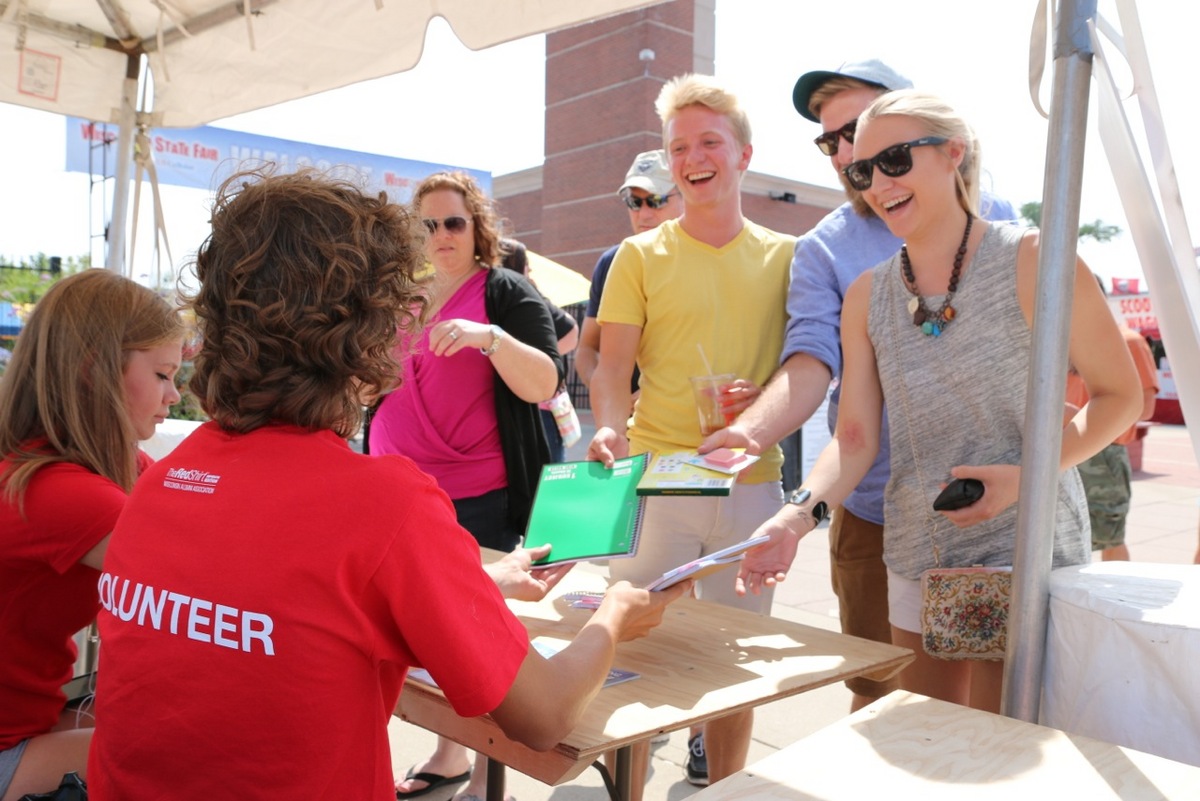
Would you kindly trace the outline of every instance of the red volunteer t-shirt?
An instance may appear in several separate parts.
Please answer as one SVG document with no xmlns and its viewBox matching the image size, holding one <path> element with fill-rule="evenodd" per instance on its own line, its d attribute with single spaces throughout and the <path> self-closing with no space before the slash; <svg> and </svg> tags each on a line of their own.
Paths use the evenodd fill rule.
<svg viewBox="0 0 1200 801">
<path fill-rule="evenodd" d="M 455 521 L 452 505 L 433 481 L 402 456 L 363 457 L 334 434 L 275 425 L 244 435 L 228 434 L 208 422 L 143 477 L 117 525 L 99 582 L 101 647 L 97 708 L 99 721 L 89 760 L 89 789 L 94 799 L 235 797 L 395 799 L 386 727 L 409 665 L 422 665 L 435 677 L 458 713 L 470 717 L 493 710 L 505 696 L 528 649 L 527 635 L 481 567 L 478 546 Z"/>
<path fill-rule="evenodd" d="M 78 652 L 72 636 L 95 618 L 98 607 L 96 584 L 100 572 L 80 563 L 80 559 L 110 533 L 127 498 L 122 488 L 110 480 L 74 463 L 54 463 L 37 470 L 26 487 L 23 517 L 15 504 L 0 502 L 0 641 L 4 650 L 0 662 L 0 751 L 12 747 L 21 740 L 47 732 L 58 722 L 66 699 L 61 687 L 71 679 Z M 147 467 L 152 461 L 139 451 L 139 468 Z M 0 473 L 7 468 L 7 461 L 0 461 Z"/>
</svg>

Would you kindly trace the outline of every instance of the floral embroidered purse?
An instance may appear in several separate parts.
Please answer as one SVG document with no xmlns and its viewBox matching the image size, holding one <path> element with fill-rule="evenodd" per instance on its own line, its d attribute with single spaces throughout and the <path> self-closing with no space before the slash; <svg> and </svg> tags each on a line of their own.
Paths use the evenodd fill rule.
<svg viewBox="0 0 1200 801">
<path fill-rule="evenodd" d="M 1011 591 L 1011 567 L 975 567 L 965 568 L 934 568 L 923 572 L 921 580 L 923 601 L 921 615 L 923 649 L 934 658 L 951 660 L 972 659 L 1003 659 L 1005 655 L 1007 624 Z"/>
</svg>

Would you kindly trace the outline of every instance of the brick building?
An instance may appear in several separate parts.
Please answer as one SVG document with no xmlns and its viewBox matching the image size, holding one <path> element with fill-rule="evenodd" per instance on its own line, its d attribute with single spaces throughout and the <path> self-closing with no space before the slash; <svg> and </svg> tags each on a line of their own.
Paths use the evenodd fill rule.
<svg viewBox="0 0 1200 801">
<path fill-rule="evenodd" d="M 503 215 L 511 221 L 514 235 L 534 250 L 590 277 L 600 253 L 630 233 L 628 216 L 614 194 L 636 153 L 662 147 L 661 126 L 653 105 L 664 82 L 686 72 L 713 73 L 715 37 L 715 0 L 675 0 L 549 34 L 546 38 L 545 158 L 542 166 L 493 178 L 493 189 Z M 750 171 L 743 181 L 743 211 L 749 219 L 772 229 L 797 235 L 806 231 L 845 199 L 840 189 L 820 187 Z"/>
</svg>

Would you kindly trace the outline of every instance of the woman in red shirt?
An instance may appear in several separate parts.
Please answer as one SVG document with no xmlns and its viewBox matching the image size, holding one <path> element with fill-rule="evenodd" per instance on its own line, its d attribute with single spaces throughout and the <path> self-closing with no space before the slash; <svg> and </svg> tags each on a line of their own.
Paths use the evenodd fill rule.
<svg viewBox="0 0 1200 801">
<path fill-rule="evenodd" d="M 148 439 L 179 397 L 173 379 L 180 366 L 183 327 L 175 309 L 152 291 L 106 270 L 90 270 L 61 280 L 42 298 L 22 331 L 0 388 L 0 603 L 0 753 L 0 800 L 55 789 L 66 772 L 84 775 L 94 719 L 84 708 L 68 708 L 62 686 L 72 678 L 77 652 L 72 636 L 95 618 L 99 605 L 97 579 L 113 525 L 137 476 L 150 460 L 136 448 L 139 440 Z"/>
</svg>

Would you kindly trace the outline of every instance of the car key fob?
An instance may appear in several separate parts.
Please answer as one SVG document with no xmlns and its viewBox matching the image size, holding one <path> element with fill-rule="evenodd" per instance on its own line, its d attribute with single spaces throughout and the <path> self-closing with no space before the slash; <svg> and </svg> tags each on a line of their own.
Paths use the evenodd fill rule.
<svg viewBox="0 0 1200 801">
<path fill-rule="evenodd" d="M 933 502 L 933 509 L 939 511 L 947 511 L 961 509 L 978 501 L 984 494 L 984 484 L 976 479 L 966 478 L 968 479 L 955 479 L 951 481 Z"/>
</svg>

